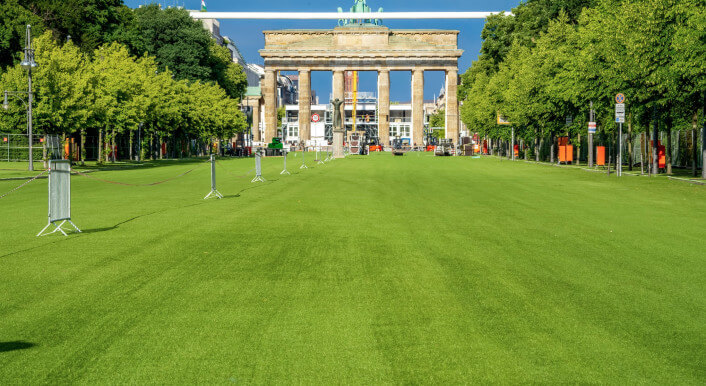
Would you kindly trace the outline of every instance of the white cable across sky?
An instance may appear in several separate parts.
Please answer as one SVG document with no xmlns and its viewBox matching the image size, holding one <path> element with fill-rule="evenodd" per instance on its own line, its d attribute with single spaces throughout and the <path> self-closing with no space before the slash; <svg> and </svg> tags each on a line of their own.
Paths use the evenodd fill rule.
<svg viewBox="0 0 706 386">
<path fill-rule="evenodd" d="M 266 19 L 273 20 L 277 19 L 296 20 L 327 20 L 350 19 L 383 19 L 387 20 L 392 19 L 484 19 L 492 15 L 502 13 L 500 12 L 381 12 L 383 13 L 375 12 L 358 13 L 348 12 L 238 12 L 209 12 L 191 11 L 191 17 L 195 19 Z M 507 16 L 512 14 L 506 11 Z"/>
</svg>

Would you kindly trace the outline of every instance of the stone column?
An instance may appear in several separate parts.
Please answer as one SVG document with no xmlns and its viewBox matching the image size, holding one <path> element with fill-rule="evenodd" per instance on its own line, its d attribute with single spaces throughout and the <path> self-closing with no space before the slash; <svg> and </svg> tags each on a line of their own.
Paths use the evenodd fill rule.
<svg viewBox="0 0 706 386">
<path fill-rule="evenodd" d="M 311 139 L 311 71 L 307 69 L 299 70 L 299 107 L 298 118 L 300 143 L 304 144 Z"/>
<path fill-rule="evenodd" d="M 277 70 L 266 69 L 262 89 L 262 93 L 264 97 L 265 107 L 265 134 L 262 140 L 267 143 L 271 142 L 272 138 L 276 135 L 277 127 L 277 100 L 276 96 L 277 88 Z"/>
<path fill-rule="evenodd" d="M 253 108 L 252 117 L 252 129 L 253 141 L 261 141 L 259 128 L 260 126 L 260 105 L 259 99 L 254 101 L 252 108 Z"/>
<path fill-rule="evenodd" d="M 333 99 L 345 100 L 344 95 L 344 70 L 333 70 Z M 345 127 L 345 103 L 341 105 L 341 115 L 344 129 Z"/>
<path fill-rule="evenodd" d="M 412 128 L 413 146 L 423 146 L 424 128 L 424 108 L 423 104 L 424 88 L 424 70 L 415 68 L 412 72 Z"/>
<path fill-rule="evenodd" d="M 378 132 L 380 144 L 384 146 L 389 146 L 390 144 L 389 132 L 390 102 L 389 98 L 390 94 L 390 74 L 389 70 L 386 69 L 378 71 Z"/>
<path fill-rule="evenodd" d="M 446 105 L 445 119 L 446 137 L 448 139 L 452 139 L 455 144 L 458 140 L 459 130 L 459 106 L 457 97 L 458 79 L 458 69 L 450 69 L 446 71 L 446 91 L 445 89 Z"/>
</svg>

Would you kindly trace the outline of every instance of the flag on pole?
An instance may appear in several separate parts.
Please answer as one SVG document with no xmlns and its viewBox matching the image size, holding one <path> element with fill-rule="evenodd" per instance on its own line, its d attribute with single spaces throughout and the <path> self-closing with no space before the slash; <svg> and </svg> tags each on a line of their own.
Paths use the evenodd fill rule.
<svg viewBox="0 0 706 386">
<path fill-rule="evenodd" d="M 207 10 L 205 2 L 205 0 L 201 0 L 201 10 L 202 12 L 206 12 Z"/>
</svg>

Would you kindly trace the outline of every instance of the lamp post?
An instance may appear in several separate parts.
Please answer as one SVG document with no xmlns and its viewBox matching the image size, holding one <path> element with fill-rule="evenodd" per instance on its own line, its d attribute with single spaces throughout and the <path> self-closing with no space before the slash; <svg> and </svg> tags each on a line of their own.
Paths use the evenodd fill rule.
<svg viewBox="0 0 706 386">
<path fill-rule="evenodd" d="M 28 23 L 26 27 L 26 43 L 24 51 L 24 57 L 21 66 L 28 71 L 28 105 L 27 109 L 28 119 L 28 141 L 29 163 L 28 170 L 33 172 L 33 155 L 32 146 L 33 142 L 32 123 L 32 104 L 33 100 L 32 85 L 32 69 L 38 66 L 34 60 L 34 51 L 31 47 L 31 27 Z"/>
</svg>

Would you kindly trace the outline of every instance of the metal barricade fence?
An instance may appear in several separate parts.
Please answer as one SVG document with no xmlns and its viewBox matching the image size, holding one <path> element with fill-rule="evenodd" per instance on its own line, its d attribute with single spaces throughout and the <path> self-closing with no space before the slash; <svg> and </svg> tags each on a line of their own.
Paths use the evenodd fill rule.
<svg viewBox="0 0 706 386">
<path fill-rule="evenodd" d="M 13 162 L 24 162 L 28 161 L 29 147 L 28 138 L 28 134 L 22 134 L 0 133 L 0 161 Z M 33 136 L 33 158 L 35 161 L 39 161 L 43 159 L 42 144 L 43 138 L 40 136 Z"/>
</svg>

